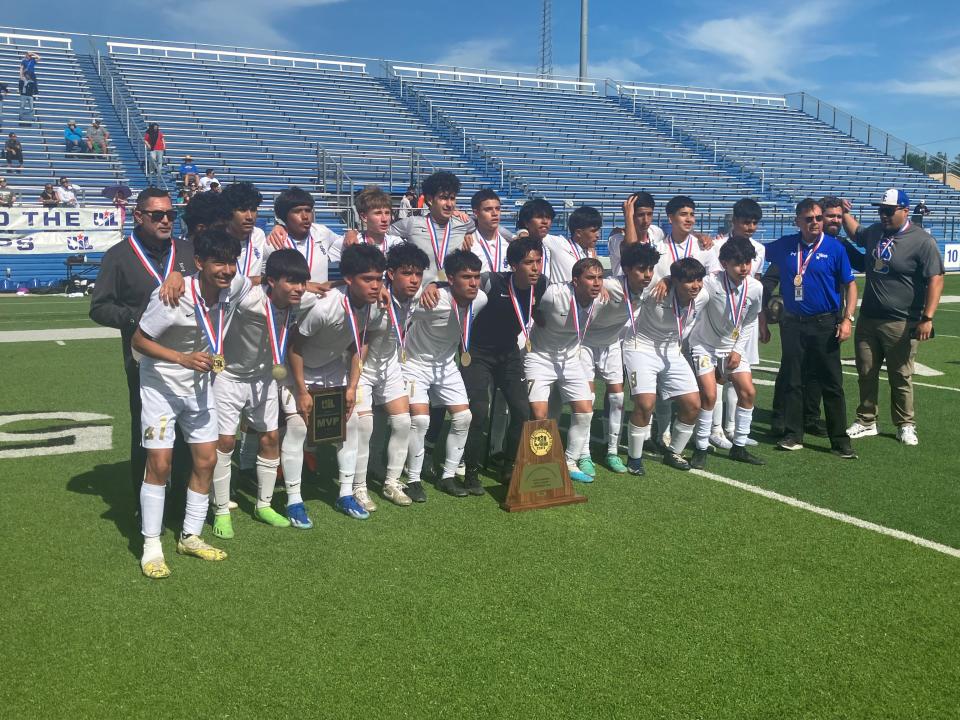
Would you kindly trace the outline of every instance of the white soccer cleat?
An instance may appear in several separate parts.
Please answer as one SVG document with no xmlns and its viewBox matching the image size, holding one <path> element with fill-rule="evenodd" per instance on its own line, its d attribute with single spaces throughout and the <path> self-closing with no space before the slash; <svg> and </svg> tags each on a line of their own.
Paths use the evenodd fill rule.
<svg viewBox="0 0 960 720">
<path fill-rule="evenodd" d="M 867 437 L 878 436 L 878 429 L 876 423 L 863 424 L 858 420 L 853 423 L 846 431 L 847 436 L 851 439 L 855 439 Z"/>
<path fill-rule="evenodd" d="M 355 488 L 353 495 L 354 497 L 364 510 L 369 513 L 377 511 L 377 506 L 370 497 L 366 488 Z"/>
<path fill-rule="evenodd" d="M 915 426 L 911 424 L 906 424 L 899 427 L 897 433 L 897 440 L 904 445 L 915 446 L 919 444 L 919 440 L 917 435 Z"/>
<path fill-rule="evenodd" d="M 709 444 L 719 449 L 728 450 L 732 448 L 733 444 L 724 434 L 720 429 L 714 429 L 714 430 L 709 437 Z"/>
</svg>

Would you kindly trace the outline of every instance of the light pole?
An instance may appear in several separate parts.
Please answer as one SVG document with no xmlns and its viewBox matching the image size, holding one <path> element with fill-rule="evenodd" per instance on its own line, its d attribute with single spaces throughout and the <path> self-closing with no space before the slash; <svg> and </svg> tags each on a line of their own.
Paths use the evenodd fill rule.
<svg viewBox="0 0 960 720">
<path fill-rule="evenodd" d="M 579 69 L 579 80 L 582 82 L 586 81 L 588 70 L 588 10 L 589 0 L 581 0 L 580 27 L 580 46 Z"/>
</svg>

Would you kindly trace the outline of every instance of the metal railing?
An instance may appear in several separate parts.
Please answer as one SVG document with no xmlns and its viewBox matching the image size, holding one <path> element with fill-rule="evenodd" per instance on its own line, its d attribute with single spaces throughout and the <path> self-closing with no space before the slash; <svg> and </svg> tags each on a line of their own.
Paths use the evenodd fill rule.
<svg viewBox="0 0 960 720">
<path fill-rule="evenodd" d="M 520 87 L 559 89 L 589 90 L 596 93 L 596 82 L 553 76 L 545 77 L 521 73 L 501 73 L 476 69 L 439 66 L 419 63 L 403 65 L 394 64 L 384 60 L 385 73 L 401 79 L 401 89 L 404 72 L 418 78 L 433 77 L 437 79 L 447 79 L 459 81 L 472 81 L 484 84 L 508 85 Z"/>
<path fill-rule="evenodd" d="M 782 95 L 766 93 L 758 93 L 701 88 L 690 86 L 676 86 L 651 83 L 643 84 L 621 84 L 610 81 L 606 81 L 614 88 L 612 93 L 609 86 L 605 86 L 605 94 L 621 96 L 627 94 L 633 96 L 635 105 L 637 96 L 659 97 L 704 100 L 712 100 L 726 102 L 773 106 L 786 106 L 786 98 Z"/>
<path fill-rule="evenodd" d="M 326 192 L 327 185 L 333 182 L 339 193 L 344 186 L 344 163 L 349 162 L 374 163 L 386 161 L 387 166 L 385 178 L 387 188 L 393 188 L 395 180 L 402 179 L 405 187 L 410 186 L 418 188 L 423 177 L 437 170 L 436 166 L 422 155 L 416 148 L 411 147 L 409 152 L 391 153 L 387 152 L 345 151 L 331 152 L 318 143 L 316 147 L 318 185 L 322 192 Z"/>
<path fill-rule="evenodd" d="M 241 62 L 247 64 L 262 64 L 270 66 L 291 67 L 299 67 L 298 63 L 318 69 L 329 68 L 344 72 L 366 73 L 366 64 L 361 62 L 323 59 L 312 57 L 263 51 L 247 51 L 236 49 L 227 50 L 214 47 L 174 45 L 165 45 L 148 42 L 138 43 L 117 42 L 108 40 L 106 44 L 110 54 L 130 54 L 138 56 L 197 59 L 213 59 L 219 62 Z"/>
<path fill-rule="evenodd" d="M 26 34 L 22 29 L 0 26 L 0 42 L 7 45 L 29 45 L 33 48 L 33 43 L 37 43 L 35 48 L 40 49 L 47 47 L 58 47 L 68 50 L 72 50 L 72 39 L 68 34 L 62 33 L 47 35 Z"/>
</svg>

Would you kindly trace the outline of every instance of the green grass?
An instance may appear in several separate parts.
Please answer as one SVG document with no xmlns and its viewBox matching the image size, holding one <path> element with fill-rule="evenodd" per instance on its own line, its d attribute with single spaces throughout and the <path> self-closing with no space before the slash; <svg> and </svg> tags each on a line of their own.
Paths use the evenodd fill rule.
<svg viewBox="0 0 960 720">
<path fill-rule="evenodd" d="M 0 647 L 2 717 L 392 717 L 949 718 L 959 706 L 960 560 L 651 463 L 645 479 L 601 474 L 594 485 L 577 487 L 590 502 L 553 510 L 507 515 L 491 496 L 458 500 L 431 491 L 427 505 L 399 509 L 384 502 L 369 522 L 355 522 L 331 510 L 336 491 L 328 471 L 305 481 L 305 498 L 316 528 L 308 532 L 272 529 L 251 520 L 252 497 L 243 490 L 228 561 L 214 566 L 174 555 L 170 530 L 162 538 L 174 576 L 154 583 L 138 574 L 140 544 L 126 464 L 128 430 L 125 389 L 117 340 L 4 344 L 5 387 L 0 412 L 88 411 L 115 417 L 112 451 L 1 460 L 6 515 L 0 529 L 4 640 Z M 960 548 L 960 505 L 952 461 L 954 391 L 917 388 L 921 446 L 903 449 L 889 436 L 856 442 L 861 461 L 843 462 L 824 452 L 776 453 L 764 435 L 765 413 L 757 413 L 759 452 L 770 464 L 757 470 L 713 456 L 708 470 Z M 947 374 L 922 381 L 959 388 L 960 339 L 942 337 L 922 347 L 919 361 Z M 937 333 L 960 336 L 960 312 L 938 314 Z M 85 319 L 86 301 L 64 301 L 63 311 Z M 183 504 L 168 502 L 168 526 L 178 526 Z M 856 406 L 856 379 L 847 375 L 848 413 Z M 771 388 L 762 386 L 759 407 L 769 407 Z M 776 360 L 776 340 L 762 354 Z M 15 304 L 1 300 L 0 319 Z M 33 420 L 14 429 L 36 430 Z"/>
<path fill-rule="evenodd" d="M 98 327 L 88 316 L 90 303 L 89 297 L 77 298 L 68 298 L 61 295 L 46 295 L 26 296 L 0 295 L 0 331 Z"/>
</svg>

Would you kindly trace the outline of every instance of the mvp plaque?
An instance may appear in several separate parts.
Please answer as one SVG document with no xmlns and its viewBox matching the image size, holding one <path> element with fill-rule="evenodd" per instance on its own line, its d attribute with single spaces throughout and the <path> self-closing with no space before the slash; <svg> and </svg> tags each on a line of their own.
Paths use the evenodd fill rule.
<svg viewBox="0 0 960 720">
<path fill-rule="evenodd" d="M 346 406 L 343 387 L 322 389 L 311 388 L 310 393 L 313 398 L 313 407 L 309 420 L 308 436 L 311 443 L 340 442 L 345 441 L 346 421 L 345 412 Z"/>
<path fill-rule="evenodd" d="M 506 498 L 500 506 L 509 512 L 514 512 L 552 507 L 569 504 L 586 502 L 587 498 L 574 492 L 556 422 L 552 420 L 531 420 L 524 424 L 517 457 Z"/>
</svg>

